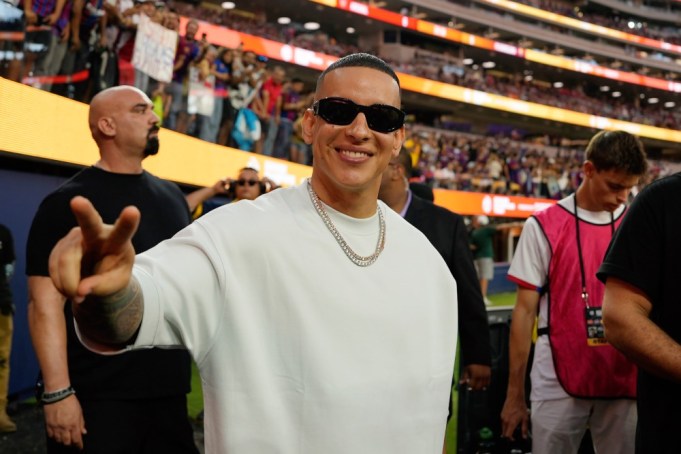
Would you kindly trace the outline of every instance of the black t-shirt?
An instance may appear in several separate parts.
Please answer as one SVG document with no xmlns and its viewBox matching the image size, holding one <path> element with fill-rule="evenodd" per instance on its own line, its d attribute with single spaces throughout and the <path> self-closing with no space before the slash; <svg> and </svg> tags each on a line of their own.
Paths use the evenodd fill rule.
<svg viewBox="0 0 681 454">
<path fill-rule="evenodd" d="M 125 206 L 134 205 L 141 211 L 141 221 L 133 240 L 136 253 L 142 252 L 169 238 L 190 223 L 190 216 L 187 204 L 183 194 L 177 185 L 160 179 L 146 172 L 137 175 L 115 174 L 91 166 L 80 172 L 54 192 L 47 196 L 40 206 L 32 224 L 27 243 L 27 259 L 26 268 L 28 276 L 49 276 L 48 263 L 49 255 L 56 242 L 78 224 L 68 204 L 75 195 L 82 195 L 90 200 L 106 223 L 113 223 Z M 104 356 L 93 353 L 82 346 L 75 333 L 70 303 L 66 303 L 65 309 L 67 325 L 67 348 L 71 383 L 80 398 L 100 399 L 104 398 L 127 399 L 152 398 L 186 394 L 190 388 L 190 358 L 187 351 L 176 349 L 158 349 L 142 350 L 111 356 Z"/>
<path fill-rule="evenodd" d="M 652 183 L 637 196 L 622 224 L 618 230 L 598 274 L 601 281 L 613 276 L 643 291 L 652 304 L 650 319 L 677 342 L 681 345 L 681 275 L 679 263 L 681 256 L 681 208 L 678 201 L 681 196 L 681 172 Z M 666 380 L 639 368 L 638 385 L 638 411 L 637 452 L 648 453 L 677 453 L 679 448 L 677 431 L 681 425 L 681 384 Z"/>
</svg>

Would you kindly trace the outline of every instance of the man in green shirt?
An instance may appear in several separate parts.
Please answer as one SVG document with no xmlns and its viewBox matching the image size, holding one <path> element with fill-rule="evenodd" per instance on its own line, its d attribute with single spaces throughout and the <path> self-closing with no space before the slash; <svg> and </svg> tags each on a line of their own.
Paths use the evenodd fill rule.
<svg viewBox="0 0 681 454">
<path fill-rule="evenodd" d="M 495 226 L 490 226 L 488 217 L 483 215 L 472 217 L 472 222 L 473 230 L 471 234 L 471 249 L 473 250 L 475 267 L 479 278 L 481 291 L 486 305 L 490 303 L 487 297 L 487 289 L 489 281 L 494 278 L 493 244 L 493 240 L 497 230 Z"/>
</svg>

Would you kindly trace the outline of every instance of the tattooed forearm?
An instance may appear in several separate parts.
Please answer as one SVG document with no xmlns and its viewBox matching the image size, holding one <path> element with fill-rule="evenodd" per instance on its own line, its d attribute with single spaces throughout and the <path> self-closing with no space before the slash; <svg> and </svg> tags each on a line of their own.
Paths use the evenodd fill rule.
<svg viewBox="0 0 681 454">
<path fill-rule="evenodd" d="M 80 332 L 89 339 L 102 344 L 113 345 L 126 345 L 136 333 L 141 323 L 143 311 L 143 296 L 138 282 L 133 277 L 129 285 L 117 293 L 104 297 L 88 297 L 82 304 L 73 304 L 73 310 Z"/>
</svg>

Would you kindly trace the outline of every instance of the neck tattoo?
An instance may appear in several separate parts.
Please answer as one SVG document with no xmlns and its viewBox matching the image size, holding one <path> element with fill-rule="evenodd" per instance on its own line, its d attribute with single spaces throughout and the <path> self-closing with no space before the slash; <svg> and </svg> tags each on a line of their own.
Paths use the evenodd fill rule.
<svg viewBox="0 0 681 454">
<path fill-rule="evenodd" d="M 328 229 L 332 234 L 343 251 L 350 260 L 356 265 L 362 267 L 366 267 L 371 265 L 376 261 L 383 250 L 385 245 L 385 238 L 386 226 L 381 207 L 377 206 L 379 221 L 379 235 L 376 247 L 374 253 L 368 256 L 361 256 L 352 250 L 335 226 L 325 210 L 321 201 L 312 187 L 309 178 L 306 185 L 313 205 L 318 214 Z"/>
</svg>

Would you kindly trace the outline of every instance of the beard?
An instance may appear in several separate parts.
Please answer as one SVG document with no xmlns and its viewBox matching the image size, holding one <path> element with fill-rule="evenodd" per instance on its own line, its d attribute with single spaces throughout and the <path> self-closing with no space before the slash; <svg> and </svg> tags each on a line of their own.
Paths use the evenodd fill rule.
<svg viewBox="0 0 681 454">
<path fill-rule="evenodd" d="M 151 134 L 158 131 L 159 129 L 156 125 L 150 129 L 147 138 L 147 142 L 143 152 L 145 157 L 150 156 L 156 155 L 159 150 L 160 143 L 157 135 L 151 137 Z"/>
</svg>

